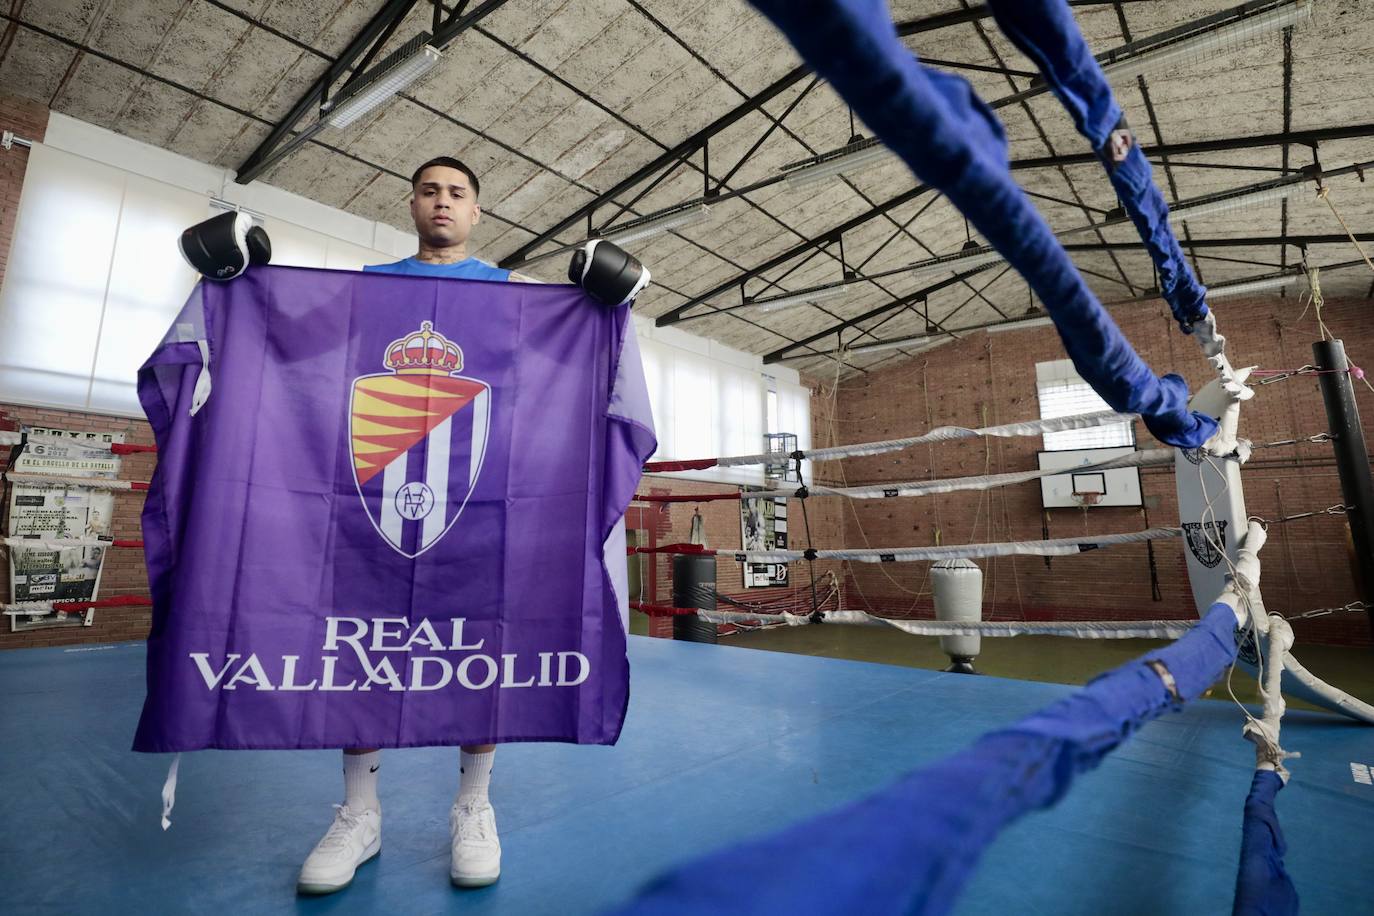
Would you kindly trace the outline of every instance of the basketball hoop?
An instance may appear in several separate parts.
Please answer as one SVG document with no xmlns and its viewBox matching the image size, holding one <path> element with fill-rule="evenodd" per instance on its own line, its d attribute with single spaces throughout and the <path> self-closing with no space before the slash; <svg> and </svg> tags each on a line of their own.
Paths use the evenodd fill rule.
<svg viewBox="0 0 1374 916">
<path fill-rule="evenodd" d="M 1100 492 L 1080 492 L 1073 494 L 1076 500 L 1082 508 L 1087 508 L 1098 505 L 1101 499 L 1104 494 Z"/>
</svg>

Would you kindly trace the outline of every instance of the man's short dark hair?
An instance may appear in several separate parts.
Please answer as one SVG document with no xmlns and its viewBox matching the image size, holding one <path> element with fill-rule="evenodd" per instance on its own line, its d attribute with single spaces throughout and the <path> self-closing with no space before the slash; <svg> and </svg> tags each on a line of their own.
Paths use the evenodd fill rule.
<svg viewBox="0 0 1374 916">
<path fill-rule="evenodd" d="M 460 160 L 452 157 L 440 156 L 423 163 L 414 173 L 412 177 L 412 189 L 416 188 L 424 171 L 432 167 L 446 167 L 455 169 L 465 174 L 471 183 L 474 197 L 480 197 L 480 183 L 474 171 Z"/>
</svg>

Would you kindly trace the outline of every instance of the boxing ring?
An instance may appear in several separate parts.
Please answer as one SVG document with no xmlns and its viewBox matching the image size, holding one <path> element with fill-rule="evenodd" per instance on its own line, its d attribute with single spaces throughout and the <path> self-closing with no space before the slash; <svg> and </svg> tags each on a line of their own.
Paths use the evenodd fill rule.
<svg viewBox="0 0 1374 916">
<path fill-rule="evenodd" d="M 1092 543 L 1036 542 L 865 550 L 742 552 L 734 557 L 747 562 L 808 561 L 886 562 L 1016 555 L 1061 555 L 1136 540 L 1185 535 L 1188 573 L 1200 621 L 1167 646 L 1103 674 L 1069 697 L 979 737 L 970 747 L 908 774 L 857 802 L 689 861 L 658 876 L 623 912 L 642 914 L 713 912 L 948 912 L 968 899 L 969 883 L 988 871 L 982 857 L 1023 816 L 1057 806 L 1131 737 L 1241 667 L 1257 675 L 1263 707 L 1258 715 L 1241 707 L 1241 734 L 1255 745 L 1255 766 L 1246 802 L 1234 888 L 1234 912 L 1294 913 L 1300 896 L 1283 860 L 1287 851 L 1275 798 L 1290 779 L 1285 760 L 1298 756 L 1281 746 L 1286 693 L 1366 724 L 1374 724 L 1374 708 L 1313 676 L 1292 655 L 1293 631 L 1287 620 L 1266 610 L 1260 588 L 1260 555 L 1270 524 L 1246 513 L 1240 469 L 1253 447 L 1241 434 L 1241 405 L 1255 396 L 1247 368 L 1234 368 L 1217 320 L 1168 223 L 1168 207 L 1103 72 L 1063 0 L 988 3 L 999 29 L 1033 64 L 1095 153 L 1153 265 L 1159 290 L 1183 333 L 1195 339 L 1213 377 L 1193 398 L 1178 375 L 1159 376 L 1137 354 L 1080 276 L 1050 228 L 1009 175 L 1007 137 L 995 115 L 963 79 L 927 67 L 899 40 L 881 0 L 843 0 L 805 5 L 753 0 L 807 62 L 926 186 L 944 194 L 1041 299 L 1078 374 L 1118 413 L 1137 414 L 1156 439 L 1173 449 L 1180 527 L 1092 537 Z M 1025 473 L 985 478 L 973 487 L 946 480 L 924 490 L 917 481 L 815 492 L 848 498 L 912 496 L 964 488 L 981 489 L 1035 478 Z M 804 622 L 871 623 L 871 616 L 816 606 Z M 1148 905 L 1146 912 L 1211 910 L 1219 906 L 1181 901 Z M 1141 894 L 1127 890 L 1097 911 L 1127 909 Z M 1063 887 L 1048 912 L 1074 907 L 1073 894 Z M 1064 635 L 1099 637 L 1121 635 L 1090 625 Z M 1131 456 L 1137 466 L 1170 458 L 1143 452 Z M 1308 270 L 1311 295 L 1320 312 L 1319 280 Z M 830 451 L 832 459 L 865 453 L 857 446 Z M 716 464 L 752 463 L 758 456 L 709 460 Z M 1146 834 L 1161 819 L 1149 815 L 1137 824 Z M 758 617 L 800 625 L 797 614 Z M 1357 373 L 1342 357 L 1328 371 Z M 754 881 L 737 874 L 752 863 L 760 867 Z M 806 502 L 813 490 L 804 483 L 793 495 Z M 1026 911 L 1025 901 L 1008 901 L 1008 911 Z M 871 862 L 853 858 L 866 843 Z M 982 633 L 979 626 L 966 624 L 957 633 Z M 1029 434 L 979 431 L 972 435 Z"/>
<path fill-rule="evenodd" d="M 488 889 L 456 893 L 448 884 L 447 812 L 456 757 L 451 748 L 413 749 L 389 755 L 381 794 L 387 820 L 385 849 L 345 893 L 318 899 L 294 897 L 296 870 L 337 795 L 337 752 L 205 752 L 188 763 L 185 776 L 200 788 L 182 794 L 174 828 L 164 834 L 157 825 L 156 792 L 165 774 L 165 760 L 126 751 L 141 702 L 144 658 L 142 644 L 14 650 L 0 663 L 0 689 L 9 700 L 0 724 L 4 856 L 0 861 L 0 911 L 82 913 L 123 912 L 375 913 L 403 908 L 409 913 L 594 914 L 624 903 L 654 875 L 688 858 L 853 801 L 973 742 L 980 735 L 1073 693 L 1070 687 L 638 637 L 630 638 L 635 695 L 617 748 L 529 745 L 505 746 L 492 793 L 507 855 L 502 880 Z M 1147 725 L 1054 808 L 1007 829 L 989 849 L 954 912 L 969 914 L 1223 912 L 1232 895 L 1243 799 L 1255 757 L 1238 733 L 1235 706 L 1208 699 Z M 1367 880 L 1374 842 L 1368 827 L 1374 788 L 1351 780 L 1351 761 L 1374 763 L 1368 729 L 1331 714 L 1293 710 L 1285 717 L 1285 733 L 1304 754 L 1281 800 L 1289 869 L 1309 913 L 1372 913 Z M 741 876 L 760 875 L 771 863 L 743 858 L 733 865 Z M 860 862 L 872 856 L 861 842 L 851 852 Z"/>
<path fill-rule="evenodd" d="M 164 763 L 124 751 L 139 710 L 145 655 L 141 644 L 12 651 L 0 666 L 0 688 L 14 701 L 0 728 L 6 833 L 0 904 L 6 911 L 206 910 L 233 907 L 259 912 L 412 912 L 591 913 L 814 912 L 1105 913 L 1216 912 L 1295 912 L 1298 892 L 1308 912 L 1374 913 L 1367 877 L 1374 857 L 1373 707 L 1312 676 L 1297 660 L 1290 623 L 1263 606 L 1260 557 L 1270 522 L 1247 515 L 1240 472 L 1252 446 L 1243 437 L 1242 404 L 1256 395 L 1247 370 L 1233 367 L 1204 293 L 1183 258 L 1149 168 L 1063 3 L 992 2 L 999 27 L 1031 59 L 1093 147 L 1156 267 L 1161 293 L 1212 369 L 1212 380 L 1191 398 L 1181 377 L 1156 375 L 1126 341 L 1008 174 L 1001 125 L 959 79 L 924 69 L 896 39 L 882 3 L 854 0 L 815 5 L 754 0 L 887 145 L 954 204 L 1039 294 L 1078 370 L 1114 411 L 1061 421 L 1089 426 L 1137 416 L 1165 447 L 1074 470 L 1174 465 L 1180 524 L 1115 534 L 996 544 L 724 553 L 739 562 L 904 562 L 1016 555 L 1068 556 L 1125 543 L 1184 537 L 1197 620 L 1048 624 L 899 621 L 815 601 L 807 614 L 748 609 L 699 613 L 708 622 L 886 624 L 916 635 L 1014 635 L 1023 631 L 1097 638 L 1149 636 L 1175 640 L 1078 688 L 640 638 L 628 641 L 635 696 L 616 749 L 516 743 L 503 750 L 493 791 L 507 863 L 498 885 L 456 897 L 444 879 L 449 847 L 444 822 L 454 754 L 438 747 L 388 756 L 386 853 L 341 896 L 293 899 L 296 864 L 336 788 L 333 751 L 204 753 L 194 763 L 202 790 L 182 800 L 177 831 L 160 833 L 146 810 Z M 1062 469 L 860 488 L 811 486 L 749 495 L 812 498 L 903 498 L 1027 482 Z M 1044 434 L 1053 420 L 974 430 L 936 429 L 921 437 L 796 453 L 795 461 L 839 459 L 957 438 Z M 1197 697 L 1239 667 L 1260 679 L 1262 710 Z M 753 454 L 649 466 L 660 473 L 768 460 Z M 1285 712 L 1283 693 L 1328 709 Z M 645 612 L 675 615 L 698 611 L 640 604 Z M 710 553 L 687 544 L 655 552 Z"/>
</svg>

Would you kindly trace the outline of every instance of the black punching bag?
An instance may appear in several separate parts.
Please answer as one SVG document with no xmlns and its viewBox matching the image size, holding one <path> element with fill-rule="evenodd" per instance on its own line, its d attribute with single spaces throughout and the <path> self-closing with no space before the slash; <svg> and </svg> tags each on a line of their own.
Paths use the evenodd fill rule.
<svg viewBox="0 0 1374 916">
<path fill-rule="evenodd" d="M 706 610 L 716 610 L 716 558 L 710 555 L 688 554 L 673 555 L 673 606 L 677 608 L 696 608 Z M 717 625 L 703 620 L 696 614 L 673 616 L 673 639 L 713 644 L 717 642 Z"/>
</svg>

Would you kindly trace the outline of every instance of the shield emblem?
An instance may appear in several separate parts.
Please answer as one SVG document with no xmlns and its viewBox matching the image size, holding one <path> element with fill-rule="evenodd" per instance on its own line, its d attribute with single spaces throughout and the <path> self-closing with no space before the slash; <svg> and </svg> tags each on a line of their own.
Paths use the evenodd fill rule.
<svg viewBox="0 0 1374 916">
<path fill-rule="evenodd" d="M 1195 522 L 1182 524 L 1189 549 L 1195 558 L 1207 568 L 1213 568 L 1221 562 L 1222 554 L 1216 548 L 1213 542 L 1225 549 L 1225 530 L 1228 523 L 1224 520 L 1216 523 L 1210 521 L 1203 523 Z"/>
<path fill-rule="evenodd" d="M 414 558 L 428 550 L 452 527 L 464 509 L 478 478 L 487 446 L 490 412 L 490 387 L 484 382 L 451 373 L 462 361 L 457 347 L 431 331 L 428 321 L 422 327 L 423 341 L 419 347 L 407 347 L 407 340 L 394 342 L 386 358 L 395 371 L 356 378 L 350 401 L 351 455 L 356 487 L 370 521 L 386 542 L 404 556 Z"/>
</svg>

